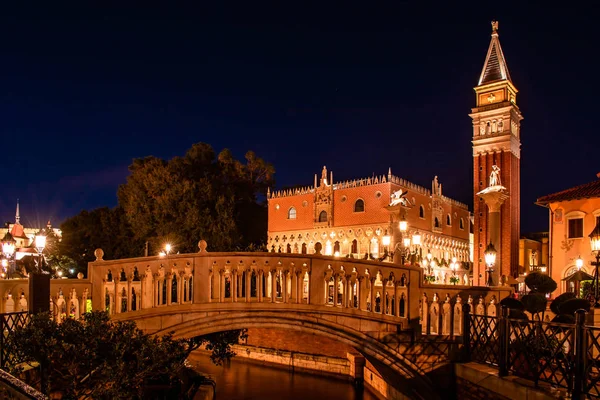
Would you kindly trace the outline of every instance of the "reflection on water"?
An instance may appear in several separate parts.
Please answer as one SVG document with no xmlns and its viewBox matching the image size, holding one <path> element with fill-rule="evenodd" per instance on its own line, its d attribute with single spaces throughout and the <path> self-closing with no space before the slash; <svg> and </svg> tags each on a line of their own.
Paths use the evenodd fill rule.
<svg viewBox="0 0 600 400">
<path fill-rule="evenodd" d="M 217 384 L 217 400 L 248 400 L 252 399 L 305 400 L 376 400 L 377 398 L 367 390 L 356 389 L 348 381 L 297 372 L 293 374 L 283 369 L 278 369 L 233 359 L 228 366 L 215 366 L 206 355 L 195 355 L 189 361 L 201 372 L 212 375 Z"/>
</svg>

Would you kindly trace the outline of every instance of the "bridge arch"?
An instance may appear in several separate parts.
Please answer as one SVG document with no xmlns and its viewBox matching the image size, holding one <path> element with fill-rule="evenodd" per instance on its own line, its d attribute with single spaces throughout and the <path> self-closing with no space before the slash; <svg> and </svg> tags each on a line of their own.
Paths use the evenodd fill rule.
<svg viewBox="0 0 600 400">
<path fill-rule="evenodd" d="M 157 312 L 147 312 L 144 316 L 128 313 L 117 315 L 112 318 L 134 320 L 143 329 L 152 330 L 152 333 L 160 335 L 172 332 L 175 338 L 189 338 L 223 331 L 250 328 L 267 328 L 293 330 L 320 335 L 353 347 L 368 359 L 373 360 L 393 371 L 398 384 L 394 386 L 409 395 L 431 393 L 432 382 L 425 376 L 427 372 L 406 358 L 394 348 L 386 344 L 382 337 L 374 337 L 351 327 L 362 322 L 357 318 L 350 318 L 346 315 L 341 317 L 329 314 L 322 314 L 314 311 L 290 310 L 286 312 L 277 311 L 249 310 L 229 311 L 217 313 L 202 312 L 186 306 L 187 310 L 171 311 L 167 317 L 162 309 Z M 161 319 L 161 329 L 149 329 L 156 325 L 157 319 Z M 183 321 L 171 324 L 167 321 Z M 362 326 L 366 325 L 363 319 Z"/>
</svg>

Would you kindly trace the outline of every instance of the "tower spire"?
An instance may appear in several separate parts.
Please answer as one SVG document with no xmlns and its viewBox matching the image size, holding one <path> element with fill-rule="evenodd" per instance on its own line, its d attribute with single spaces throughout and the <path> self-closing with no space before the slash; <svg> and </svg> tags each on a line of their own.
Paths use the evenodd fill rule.
<svg viewBox="0 0 600 400">
<path fill-rule="evenodd" d="M 480 77 L 478 85 L 482 85 L 496 81 L 505 80 L 512 81 L 509 72 L 498 37 L 498 29 L 499 25 L 498 21 L 491 21 L 492 28 L 491 41 Z"/>
<path fill-rule="evenodd" d="M 20 224 L 20 216 L 19 203 L 19 199 L 17 199 L 16 210 L 15 220 L 15 224 Z"/>
</svg>

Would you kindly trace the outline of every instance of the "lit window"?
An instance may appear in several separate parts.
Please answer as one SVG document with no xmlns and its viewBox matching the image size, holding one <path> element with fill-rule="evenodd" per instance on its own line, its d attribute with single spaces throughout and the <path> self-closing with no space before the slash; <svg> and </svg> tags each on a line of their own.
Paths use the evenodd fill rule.
<svg viewBox="0 0 600 400">
<path fill-rule="evenodd" d="M 357 199 L 354 206 L 354 212 L 364 212 L 365 210 L 365 205 L 363 200 L 361 199 Z"/>
<path fill-rule="evenodd" d="M 568 238 L 582 238 L 583 236 L 583 218 L 573 218 L 568 220 Z"/>
<path fill-rule="evenodd" d="M 319 222 L 327 222 L 327 212 L 325 211 L 321 211 L 319 215 Z"/>
<path fill-rule="evenodd" d="M 288 219 L 296 219 L 296 209 L 293 207 L 291 207 L 288 211 Z"/>
</svg>

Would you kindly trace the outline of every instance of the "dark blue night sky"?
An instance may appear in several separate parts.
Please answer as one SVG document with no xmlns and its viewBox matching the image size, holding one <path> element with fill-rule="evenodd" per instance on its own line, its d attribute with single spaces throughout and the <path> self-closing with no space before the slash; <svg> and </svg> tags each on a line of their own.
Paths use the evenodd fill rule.
<svg viewBox="0 0 600 400">
<path fill-rule="evenodd" d="M 532 204 L 537 197 L 593 180 L 599 169 L 597 14 L 582 5 L 558 8 L 502 2 L 470 8 L 453 1 L 444 9 L 423 1 L 406 3 L 348 2 L 308 9 L 302 2 L 279 2 L 285 6 L 260 8 L 258 3 L 229 3 L 226 9 L 211 9 L 182 2 L 168 8 L 146 6 L 124 8 L 85 1 L 61 9 L 53 4 L 18 10 L 3 8 L 0 13 L 1 47 L 0 80 L 1 174 L 0 219 L 13 221 L 16 199 L 20 197 L 22 223 L 32 226 L 51 218 L 55 225 L 84 209 L 116 205 L 117 185 L 124 183 L 132 158 L 152 155 L 167 158 L 182 154 L 195 142 L 208 142 L 218 151 L 227 146 L 240 158 L 249 148 L 275 165 L 278 187 L 309 183 L 325 164 L 338 180 L 385 174 L 390 166 L 394 174 L 426 187 L 437 174 L 448 196 L 472 204 L 471 119 L 467 116 L 476 99 L 472 88 L 476 85 L 489 44 L 492 18 L 500 21 L 500 39 L 525 120 L 522 126 L 522 232 L 547 230 L 547 211 Z"/>
</svg>

